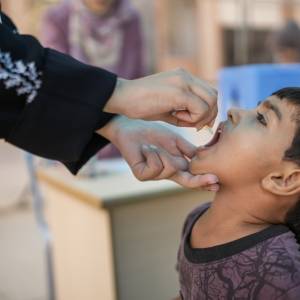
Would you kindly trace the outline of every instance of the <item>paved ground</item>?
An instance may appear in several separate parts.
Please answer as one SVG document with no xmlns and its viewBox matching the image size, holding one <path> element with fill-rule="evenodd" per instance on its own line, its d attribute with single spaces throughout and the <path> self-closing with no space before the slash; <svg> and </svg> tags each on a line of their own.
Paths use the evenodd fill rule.
<svg viewBox="0 0 300 300">
<path fill-rule="evenodd" d="M 22 152 L 17 150 L 9 145 L 2 142 L 0 145 L 0 243 L 0 300 L 46 300 L 45 273 L 42 241 L 38 230 L 35 221 L 26 187 L 28 179 L 25 165 L 23 159 Z M 19 204 L 21 199 L 21 205 Z"/>
</svg>

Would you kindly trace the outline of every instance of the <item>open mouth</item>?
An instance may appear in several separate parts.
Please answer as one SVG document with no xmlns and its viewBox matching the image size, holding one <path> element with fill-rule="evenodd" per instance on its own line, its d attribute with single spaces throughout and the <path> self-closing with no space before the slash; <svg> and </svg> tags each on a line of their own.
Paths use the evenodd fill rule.
<svg viewBox="0 0 300 300">
<path fill-rule="evenodd" d="M 206 148 L 211 147 L 219 142 L 220 138 L 221 138 L 222 132 L 223 132 L 225 123 L 223 122 L 221 122 L 218 127 L 212 139 L 205 145 L 203 146 Z"/>
</svg>

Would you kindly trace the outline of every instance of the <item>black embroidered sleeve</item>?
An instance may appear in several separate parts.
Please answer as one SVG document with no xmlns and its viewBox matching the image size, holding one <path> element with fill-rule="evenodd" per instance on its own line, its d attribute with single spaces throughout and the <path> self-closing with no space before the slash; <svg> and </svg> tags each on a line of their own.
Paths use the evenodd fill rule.
<svg viewBox="0 0 300 300">
<path fill-rule="evenodd" d="M 18 34 L 12 22 L 2 13 L 2 24 L 0 24 L 0 137 L 21 148 L 34 154 L 51 159 L 58 160 L 65 164 L 71 172 L 76 173 L 84 163 L 100 149 L 109 142 L 94 133 L 98 129 L 105 125 L 113 116 L 102 111 L 103 108 L 113 91 L 116 83 L 116 76 L 104 70 L 83 64 L 65 55 L 50 49 L 43 48 L 37 40 L 31 36 Z"/>
</svg>

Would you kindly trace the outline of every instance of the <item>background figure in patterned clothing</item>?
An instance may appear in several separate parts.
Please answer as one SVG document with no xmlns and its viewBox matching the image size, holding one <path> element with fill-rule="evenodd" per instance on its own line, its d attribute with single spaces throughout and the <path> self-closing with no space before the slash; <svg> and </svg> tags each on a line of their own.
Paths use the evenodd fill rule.
<svg viewBox="0 0 300 300">
<path fill-rule="evenodd" d="M 42 41 L 45 46 L 70 55 L 79 60 L 85 63 L 103 68 L 112 72 L 125 79 L 134 79 L 145 75 L 143 53 L 143 41 L 141 24 L 139 14 L 133 7 L 128 0 L 63 0 L 61 3 L 51 8 L 44 16 L 42 27 Z M 120 155 L 118 150 L 112 145 L 108 145 L 97 154 L 99 158 L 115 157 Z"/>
<path fill-rule="evenodd" d="M 300 182 L 300 88 L 286 88 L 275 93 L 252 110 L 229 109 L 227 121 L 220 124 L 216 134 L 210 143 L 200 148 L 190 164 L 190 173 L 197 174 L 211 172 L 218 175 L 220 186 L 215 188 L 216 194 L 213 202 L 196 208 L 188 217 L 185 223 L 178 255 L 178 268 L 180 280 L 180 299 L 188 300 L 213 299 L 281 300 L 285 299 L 294 300 L 300 299 Z"/>
</svg>

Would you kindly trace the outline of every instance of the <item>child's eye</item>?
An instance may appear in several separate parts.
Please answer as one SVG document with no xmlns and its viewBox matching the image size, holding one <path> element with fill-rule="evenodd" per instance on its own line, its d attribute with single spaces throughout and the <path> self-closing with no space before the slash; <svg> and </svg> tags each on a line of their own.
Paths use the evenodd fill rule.
<svg viewBox="0 0 300 300">
<path fill-rule="evenodd" d="M 257 119 L 262 125 L 267 126 L 267 123 L 264 117 L 261 113 L 257 112 L 257 118 L 256 116 Z"/>
</svg>

